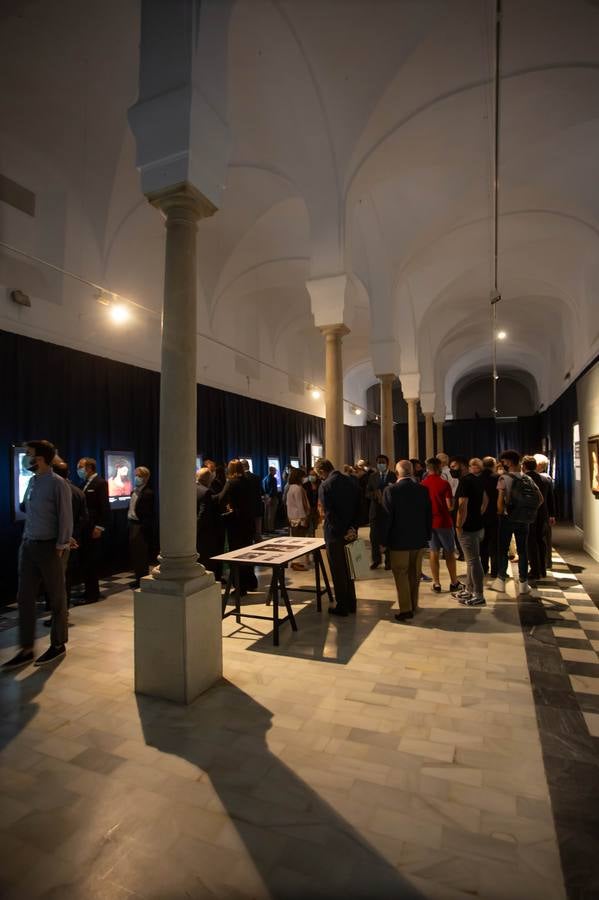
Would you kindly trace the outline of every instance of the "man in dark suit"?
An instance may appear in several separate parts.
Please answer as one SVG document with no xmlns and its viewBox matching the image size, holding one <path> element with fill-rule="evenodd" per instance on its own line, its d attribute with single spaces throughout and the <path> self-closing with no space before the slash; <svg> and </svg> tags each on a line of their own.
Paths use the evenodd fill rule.
<svg viewBox="0 0 599 900">
<path fill-rule="evenodd" d="M 86 501 L 89 519 L 87 526 L 83 531 L 81 537 L 81 562 L 85 587 L 84 596 L 79 602 L 85 604 L 96 602 L 100 599 L 99 582 L 99 569 L 102 557 L 104 534 L 110 523 L 110 510 L 108 492 L 108 486 L 105 480 L 98 475 L 96 461 L 88 456 L 79 460 L 77 467 L 77 474 L 84 483 L 83 490 Z"/>
<path fill-rule="evenodd" d="M 360 512 L 360 492 L 355 480 L 334 469 L 330 460 L 322 459 L 317 461 L 314 468 L 318 476 L 322 481 L 319 500 L 324 511 L 324 534 L 336 601 L 336 606 L 328 611 L 334 615 L 345 616 L 356 611 L 356 599 L 354 583 L 350 576 L 345 550 L 345 545 L 355 536 Z"/>
<path fill-rule="evenodd" d="M 371 569 L 377 569 L 382 560 L 380 547 L 383 542 L 381 535 L 381 529 L 384 525 L 385 515 L 382 505 L 383 492 L 388 485 L 396 482 L 396 476 L 389 468 L 389 458 L 381 453 L 376 459 L 376 470 L 369 475 L 366 496 L 370 502 L 369 509 L 369 516 L 371 551 Z M 389 553 L 388 548 L 385 553 L 385 569 L 390 569 Z"/>
<path fill-rule="evenodd" d="M 246 458 L 240 460 L 244 470 L 244 476 L 250 483 L 254 508 L 255 530 L 254 541 L 258 542 L 262 540 L 262 524 L 264 512 L 264 505 L 262 499 L 262 483 L 260 477 L 250 471 L 249 463 Z"/>
<path fill-rule="evenodd" d="M 208 570 L 213 572 L 218 583 L 222 577 L 222 563 L 214 561 L 210 558 L 224 553 L 225 541 L 225 523 L 219 506 L 218 495 L 213 488 L 214 475 L 208 467 L 203 467 L 196 472 L 197 508 L 197 549 L 200 563 Z"/>
<path fill-rule="evenodd" d="M 412 618 L 418 606 L 418 596 L 423 554 L 432 536 L 432 508 L 428 490 L 412 479 L 413 471 L 410 460 L 400 460 L 396 465 L 397 482 L 385 489 L 383 496 L 383 507 L 386 514 L 386 520 L 383 527 L 384 545 L 390 552 L 390 561 L 396 585 L 400 612 L 394 616 L 399 621 Z"/>
<path fill-rule="evenodd" d="M 148 485 L 150 477 L 150 471 L 147 467 L 142 466 L 135 468 L 134 477 L 135 486 L 132 493 L 128 513 L 128 522 L 130 557 L 131 563 L 134 573 L 134 586 L 139 587 L 140 579 L 149 574 L 149 564 L 153 549 L 155 520 L 154 511 L 154 492 Z"/>
<path fill-rule="evenodd" d="M 52 462 L 53 471 L 65 479 L 71 493 L 73 520 L 73 531 L 69 553 L 62 554 L 63 564 L 65 568 L 65 579 L 67 602 L 69 604 L 73 579 L 73 574 L 78 572 L 80 563 L 79 550 L 83 533 L 87 526 L 89 518 L 85 496 L 82 490 L 71 482 L 68 477 L 68 464 L 57 455 Z M 51 617 L 43 622 L 49 628 L 52 623 Z"/>
</svg>

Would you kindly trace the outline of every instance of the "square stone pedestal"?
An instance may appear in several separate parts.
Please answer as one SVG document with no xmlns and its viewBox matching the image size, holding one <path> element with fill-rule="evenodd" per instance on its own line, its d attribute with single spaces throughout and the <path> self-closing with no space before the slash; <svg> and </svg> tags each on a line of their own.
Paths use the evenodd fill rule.
<svg viewBox="0 0 599 900">
<path fill-rule="evenodd" d="M 222 678 L 222 610 L 220 590 L 212 574 L 186 582 L 162 581 L 151 576 L 142 579 L 141 588 L 134 592 L 134 628 L 135 692 L 142 694 L 188 704 Z"/>
</svg>

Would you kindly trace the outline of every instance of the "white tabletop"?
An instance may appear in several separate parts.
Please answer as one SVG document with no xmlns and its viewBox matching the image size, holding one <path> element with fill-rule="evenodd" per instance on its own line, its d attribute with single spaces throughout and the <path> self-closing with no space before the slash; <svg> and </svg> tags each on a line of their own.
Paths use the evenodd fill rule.
<svg viewBox="0 0 599 900">
<path fill-rule="evenodd" d="M 279 537 L 263 541 L 234 551 L 216 556 L 210 559 L 226 562 L 244 562 L 256 565 L 283 565 L 305 554 L 326 546 L 323 538 L 293 537 Z"/>
</svg>

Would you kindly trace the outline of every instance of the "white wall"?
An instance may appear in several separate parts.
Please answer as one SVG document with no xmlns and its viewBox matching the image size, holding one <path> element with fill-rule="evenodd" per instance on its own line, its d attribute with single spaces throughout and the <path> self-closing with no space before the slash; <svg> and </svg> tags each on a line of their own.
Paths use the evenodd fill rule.
<svg viewBox="0 0 599 900">
<path fill-rule="evenodd" d="M 599 434 L 599 363 L 596 363 L 590 371 L 577 382 L 577 396 L 581 443 L 582 473 L 582 514 L 584 541 L 584 549 L 595 559 L 599 561 L 599 499 L 595 498 L 590 489 L 590 476 L 587 440 L 591 436 Z"/>
</svg>

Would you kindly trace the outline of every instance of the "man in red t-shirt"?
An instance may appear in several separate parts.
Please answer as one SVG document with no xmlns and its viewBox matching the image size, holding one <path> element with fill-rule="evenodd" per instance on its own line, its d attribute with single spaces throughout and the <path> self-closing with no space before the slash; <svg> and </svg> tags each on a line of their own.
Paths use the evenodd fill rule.
<svg viewBox="0 0 599 900">
<path fill-rule="evenodd" d="M 439 558 L 440 550 L 443 549 L 445 560 L 451 581 L 449 591 L 459 590 L 461 586 L 457 578 L 454 534 L 452 519 L 450 513 L 453 507 L 453 499 L 452 490 L 447 480 L 441 477 L 441 466 L 439 460 L 435 458 L 431 458 L 426 461 L 427 474 L 421 484 L 429 491 L 432 508 L 432 533 L 430 555 L 431 573 L 433 577 L 433 591 L 441 593 Z"/>
</svg>

